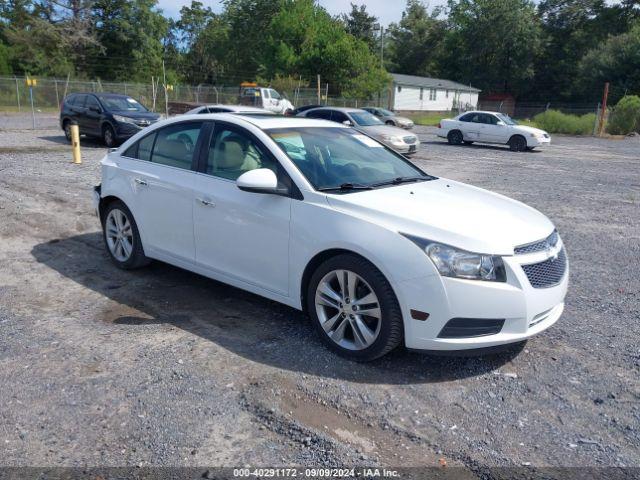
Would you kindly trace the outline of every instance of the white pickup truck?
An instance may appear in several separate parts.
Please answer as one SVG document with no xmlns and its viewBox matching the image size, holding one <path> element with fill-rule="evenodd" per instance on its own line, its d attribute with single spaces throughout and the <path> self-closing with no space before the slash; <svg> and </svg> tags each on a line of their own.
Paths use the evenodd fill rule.
<svg viewBox="0 0 640 480">
<path fill-rule="evenodd" d="M 271 111 L 277 114 L 288 114 L 294 111 L 294 107 L 290 101 L 278 93 L 275 89 L 262 87 L 252 85 L 250 86 L 241 86 L 239 101 L 240 105 L 245 105 L 260 108 Z"/>
<path fill-rule="evenodd" d="M 451 119 L 444 119 L 438 124 L 437 136 L 447 139 L 449 143 L 454 145 L 478 143 L 504 144 L 509 146 L 512 151 L 523 151 L 551 144 L 550 135 L 545 131 L 532 127 L 520 125 L 507 115 L 498 112 L 482 111 L 471 111 L 459 115 Z"/>
</svg>

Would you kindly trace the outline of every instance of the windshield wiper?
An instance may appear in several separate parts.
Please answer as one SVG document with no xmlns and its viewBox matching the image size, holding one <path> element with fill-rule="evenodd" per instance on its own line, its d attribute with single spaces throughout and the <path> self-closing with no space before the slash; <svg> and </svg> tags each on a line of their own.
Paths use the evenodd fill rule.
<svg viewBox="0 0 640 480">
<path fill-rule="evenodd" d="M 364 190 L 370 190 L 374 187 L 366 185 L 355 183 L 344 183 L 337 187 L 323 187 L 316 190 L 325 192 L 336 191 L 343 191 Z"/>
<path fill-rule="evenodd" d="M 427 176 L 416 176 L 414 177 L 397 177 L 391 180 L 374 184 L 373 183 L 372 187 L 378 187 L 388 185 L 399 185 L 405 183 L 412 183 L 414 182 L 431 180 L 434 178 Z"/>
</svg>

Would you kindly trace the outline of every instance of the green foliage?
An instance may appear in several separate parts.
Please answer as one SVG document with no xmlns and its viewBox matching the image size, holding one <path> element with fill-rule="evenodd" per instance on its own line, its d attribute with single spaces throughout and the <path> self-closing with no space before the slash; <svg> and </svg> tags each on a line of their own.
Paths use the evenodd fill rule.
<svg viewBox="0 0 640 480">
<path fill-rule="evenodd" d="M 410 115 L 410 117 L 416 125 L 429 126 L 437 126 L 442 119 L 450 117 L 448 114 L 437 113 L 433 112 L 435 113 L 430 113 Z"/>
<path fill-rule="evenodd" d="M 577 135 L 589 135 L 593 132 L 596 116 L 594 113 L 585 114 L 580 116 L 570 114 L 566 114 L 557 110 L 548 110 L 538 114 L 533 117 L 533 125 L 550 133 L 557 133 Z"/>
<path fill-rule="evenodd" d="M 534 60 L 540 52 L 541 42 L 540 22 L 537 16 L 534 4 L 528 0 L 449 0 L 449 29 L 445 37 L 443 56 L 441 62 L 445 76 L 467 83 L 471 83 L 485 92 L 518 92 L 526 88 L 534 75 Z"/>
<path fill-rule="evenodd" d="M 640 132 L 640 96 L 631 95 L 629 96 L 624 96 L 617 104 L 614 108 L 607 125 L 607 131 L 612 134 L 623 135 L 633 132 Z"/>
<path fill-rule="evenodd" d="M 437 75 L 441 69 L 438 65 L 438 58 L 441 53 L 442 45 L 446 25 L 444 21 L 439 19 L 440 10 L 436 8 L 430 16 L 425 5 L 419 0 L 408 0 L 407 7 L 400 22 L 391 24 L 388 29 L 388 64 L 392 72 L 420 75 Z"/>
<path fill-rule="evenodd" d="M 616 101 L 624 91 L 640 91 L 640 20 L 629 32 L 611 37 L 599 47 L 589 52 L 582 60 L 579 67 L 582 90 L 586 92 L 593 90 L 599 91 L 606 80 L 617 88 L 612 92 L 612 100 Z"/>
<path fill-rule="evenodd" d="M 343 14 L 341 18 L 344 24 L 345 30 L 350 34 L 356 38 L 365 41 L 372 52 L 377 52 L 380 47 L 380 43 L 377 38 L 377 34 L 374 28 L 378 18 L 368 13 L 364 4 L 359 6 L 351 3 L 351 12 L 347 15 Z"/>
<path fill-rule="evenodd" d="M 12 73 L 12 70 L 10 66 L 10 57 L 9 59 L 10 53 L 9 48 L 0 41 L 0 75 L 8 75 Z"/>
</svg>

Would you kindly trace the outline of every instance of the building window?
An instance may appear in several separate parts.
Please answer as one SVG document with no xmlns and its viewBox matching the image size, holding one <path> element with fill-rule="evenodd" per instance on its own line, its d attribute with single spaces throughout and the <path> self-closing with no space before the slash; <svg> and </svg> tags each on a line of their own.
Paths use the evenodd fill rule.
<svg viewBox="0 0 640 480">
<path fill-rule="evenodd" d="M 423 89 L 421 86 L 420 91 L 420 100 L 423 100 Z"/>
<path fill-rule="evenodd" d="M 429 94 L 430 92 L 429 99 L 429 100 L 433 101 L 436 100 L 436 89 L 431 88 Z"/>
<path fill-rule="evenodd" d="M 400 92 L 402 91 L 402 88 L 399 84 L 397 87 L 397 91 Z"/>
</svg>

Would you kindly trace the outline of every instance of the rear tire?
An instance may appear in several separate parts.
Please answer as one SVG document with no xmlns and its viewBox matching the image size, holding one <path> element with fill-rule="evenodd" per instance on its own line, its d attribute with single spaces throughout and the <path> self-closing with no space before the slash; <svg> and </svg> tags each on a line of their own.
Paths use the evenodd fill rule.
<svg viewBox="0 0 640 480">
<path fill-rule="evenodd" d="M 344 357 L 357 361 L 371 361 L 388 353 L 399 345 L 403 338 L 403 322 L 401 310 L 392 287 L 382 273 L 373 265 L 361 257 L 351 254 L 342 254 L 328 260 L 319 266 L 310 279 L 307 290 L 306 303 L 307 311 L 321 339 L 331 350 Z"/>
<path fill-rule="evenodd" d="M 139 268 L 150 264 L 150 259 L 145 256 L 137 225 L 129 209 L 123 202 L 117 200 L 108 204 L 102 216 L 103 237 L 107 251 L 113 262 L 117 267 L 126 270 Z"/>
<path fill-rule="evenodd" d="M 103 128 L 102 138 L 103 142 L 108 148 L 112 148 L 117 145 L 117 141 L 115 133 L 112 126 L 106 124 Z"/>
<path fill-rule="evenodd" d="M 458 130 L 453 130 L 448 133 L 447 138 L 449 144 L 454 145 L 461 145 L 464 141 L 462 132 Z"/>
<path fill-rule="evenodd" d="M 510 138 L 508 144 L 511 151 L 520 152 L 527 150 L 527 144 L 526 140 L 523 136 L 519 135 L 515 135 Z"/>
</svg>

